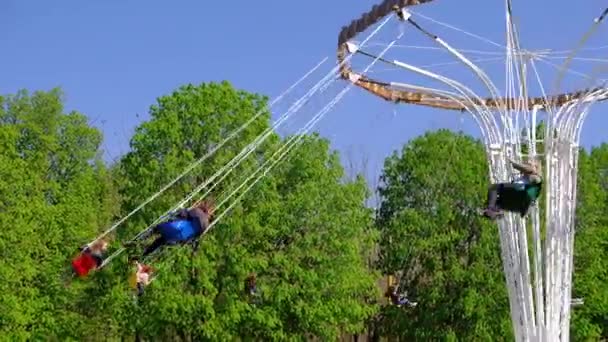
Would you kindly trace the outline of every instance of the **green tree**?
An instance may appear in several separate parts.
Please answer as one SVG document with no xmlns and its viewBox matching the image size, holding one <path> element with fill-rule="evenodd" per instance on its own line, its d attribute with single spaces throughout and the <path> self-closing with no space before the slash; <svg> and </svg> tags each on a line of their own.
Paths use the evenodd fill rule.
<svg viewBox="0 0 608 342">
<path fill-rule="evenodd" d="M 270 322 L 279 321 L 279 326 L 260 325 L 257 329 L 254 322 L 242 322 L 238 336 L 246 336 L 249 329 L 262 332 L 253 336 L 260 338 L 301 339 L 309 334 L 325 340 L 335 340 L 341 331 L 351 333 L 362 331 L 366 320 L 375 312 L 375 307 L 369 303 L 374 301 L 377 296 L 375 284 L 376 275 L 367 271 L 367 260 L 372 249 L 374 236 L 371 230 L 371 211 L 365 208 L 365 201 L 368 194 L 364 180 L 359 178 L 352 182 L 343 182 L 345 175 L 336 153 L 329 153 L 329 142 L 311 136 L 285 163 L 277 169 L 243 205 L 243 209 L 258 207 L 257 198 L 265 198 L 263 209 L 254 213 L 257 223 L 227 221 L 226 225 L 242 228 L 247 235 L 246 241 L 252 241 L 248 248 L 253 260 L 258 260 L 261 265 L 253 269 L 260 274 L 261 288 L 264 293 L 261 313 L 267 314 Z M 231 229 L 226 229 L 224 233 L 232 235 Z"/>
<path fill-rule="evenodd" d="M 156 104 L 150 107 L 151 120 L 140 125 L 131 140 L 131 150 L 120 160 L 117 170 L 120 193 L 123 200 L 122 210 L 125 215 L 180 174 L 191 164 L 210 152 L 233 132 L 259 113 L 258 118 L 216 152 L 128 221 L 116 231 L 122 240 L 130 239 L 181 200 L 197 186 L 221 167 L 264 130 L 268 125 L 270 115 L 266 107 L 266 98 L 234 89 L 228 82 L 181 86 L 171 94 L 159 97 Z M 115 275 L 111 279 L 122 279 L 121 282 L 112 280 L 112 289 L 96 304 L 106 313 L 112 312 L 116 336 L 130 333 L 174 337 L 182 333 L 192 335 L 192 322 L 198 325 L 212 315 L 212 294 L 201 290 L 200 284 L 211 285 L 208 273 L 194 274 L 193 269 L 209 269 L 209 265 L 202 256 L 194 259 L 184 247 L 161 255 L 161 259 L 169 254 L 169 262 L 158 264 L 159 272 L 164 275 L 153 283 L 159 300 L 154 299 L 154 291 L 146 296 L 147 300 L 137 307 L 130 299 L 125 277 L 130 271 L 126 263 L 125 254 L 134 254 L 137 250 L 131 250 L 114 260 L 107 273 Z M 255 152 L 252 157 L 242 163 L 225 181 L 218 185 L 212 195 L 216 195 L 226 191 L 226 185 L 256 163 Z M 207 253 L 218 248 L 211 245 L 206 248 Z M 269 142 L 278 138 L 271 136 Z M 182 299 L 176 300 L 171 294 Z"/>
<path fill-rule="evenodd" d="M 270 113 L 266 107 L 267 98 L 235 89 L 227 82 L 183 86 L 169 95 L 161 96 L 150 109 L 151 120 L 140 125 L 131 140 L 131 151 L 120 161 L 120 170 L 123 176 L 121 191 L 124 201 L 123 211 L 130 211 L 171 181 L 196 160 L 210 153 L 232 133 L 258 113 L 259 117 L 232 139 L 227 142 L 209 158 L 142 211 L 140 215 L 135 215 L 131 221 L 138 229 L 143 225 L 150 222 L 184 197 L 184 195 L 210 176 L 233 157 L 269 126 Z M 235 170 L 234 175 L 252 166 L 255 158 L 250 158 Z M 225 189 L 221 186 L 229 183 L 235 177 L 229 177 L 227 182 L 218 185 L 218 193 Z M 276 141 L 276 136 L 271 136 L 269 142 Z"/>
<path fill-rule="evenodd" d="M 507 297 L 500 255 L 499 239 L 496 226 L 486 222 L 475 212 L 484 205 L 487 188 L 487 164 L 482 144 L 462 134 L 455 134 L 444 129 L 415 139 L 404 147 L 400 154 L 395 153 L 385 161 L 380 190 L 381 201 L 377 221 L 381 234 L 379 267 L 387 274 L 396 273 L 400 275 L 401 290 L 406 290 L 412 299 L 419 301 L 418 307 L 411 309 L 388 307 L 383 310 L 382 334 L 407 339 L 495 340 L 498 335 L 507 340 L 512 335 Z"/>
<path fill-rule="evenodd" d="M 605 214 L 608 208 L 608 199 L 607 195 L 608 187 L 607 177 L 608 163 L 608 145 L 604 144 L 599 147 L 593 148 L 590 154 L 582 150 L 580 154 L 579 163 L 577 210 L 574 269 L 573 282 L 573 298 L 584 298 L 584 305 L 573 309 L 572 330 L 573 340 L 580 341 L 596 340 L 608 338 L 608 261 L 605 257 L 608 253 L 608 221 Z"/>
<path fill-rule="evenodd" d="M 31 95 L 24 91 L 0 98 L 0 221 L 3 228 L 0 232 L 0 252 L 3 262 L 0 268 L 0 338 L 9 340 L 38 339 L 44 336 L 78 335 L 85 331 L 83 312 L 76 305 L 82 293 L 78 287 L 68 288 L 64 286 L 65 273 L 71 259 L 77 252 L 77 248 L 96 234 L 110 219 L 117 203 L 110 177 L 99 157 L 101 133 L 88 125 L 86 117 L 76 112 L 64 113 L 60 89 L 54 89 L 48 92 L 36 92 Z"/>
<path fill-rule="evenodd" d="M 309 136 L 303 145 L 264 179 L 203 239 L 196 255 L 187 247 L 171 248 L 154 260 L 160 274 L 139 303 L 130 302 L 125 284 L 116 284 L 103 301 L 123 335 L 156 336 L 200 340 L 225 340 L 237 338 L 290 339 L 302 340 L 309 335 L 332 339 L 342 332 L 361 331 L 366 318 L 373 314 L 375 307 L 367 302 L 375 297 L 374 276 L 368 272 L 366 262 L 374 236 L 370 230 L 372 214 L 363 206 L 368 194 L 364 181 L 344 182 L 344 172 L 335 153 L 330 153 L 328 142 Z M 169 191 L 133 221 L 127 230 L 131 234 L 145 226 L 212 174 L 270 125 L 264 97 L 237 90 L 225 82 L 182 87 L 169 96 L 161 97 L 151 111 L 153 119 L 139 127 L 131 142 L 132 150 L 121 162 L 124 210 L 128 211 L 182 171 L 184 167 L 203 154 L 260 110 L 265 114 L 235 139 L 226 144 L 216 155 Z M 273 153 L 279 147 L 280 139 L 273 134 L 267 143 L 213 192 L 215 199 L 220 200 Z M 258 275 L 259 298 L 248 298 L 244 292 L 244 280 L 251 271 Z M 114 266 L 118 272 L 125 269 L 119 261 Z"/>
</svg>

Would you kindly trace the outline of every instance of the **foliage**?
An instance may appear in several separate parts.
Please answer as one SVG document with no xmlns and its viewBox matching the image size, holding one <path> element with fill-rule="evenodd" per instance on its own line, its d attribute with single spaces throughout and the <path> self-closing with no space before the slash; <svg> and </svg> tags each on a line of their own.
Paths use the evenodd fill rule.
<svg viewBox="0 0 608 342">
<path fill-rule="evenodd" d="M 64 111 L 61 90 L 0 96 L 0 227 L 0 340 L 240 340 L 336 340 L 344 334 L 361 334 L 370 324 L 379 336 L 409 340 L 509 340 L 513 338 L 496 226 L 479 217 L 476 210 L 484 205 L 487 186 L 487 166 L 482 145 L 470 137 L 441 130 L 420 136 L 386 159 L 378 192 L 380 205 L 375 217 L 366 204 L 371 193 L 362 175 L 346 174 L 338 154 L 330 150 L 330 143 L 316 135 L 301 137 L 303 142 L 261 180 L 203 237 L 198 253 L 186 246 L 168 247 L 150 261 L 159 275 L 138 300 L 127 280 L 134 273 L 126 258 L 140 252 L 140 248 L 129 249 L 104 269 L 83 280 L 69 281 L 69 262 L 83 244 L 90 241 L 115 220 L 132 211 L 202 156 L 212 155 L 121 226 L 113 233 L 112 250 L 117 249 L 191 192 L 198 184 L 211 178 L 262 132 L 268 132 L 268 139 L 225 178 L 209 183 L 210 195 L 220 204 L 219 215 L 234 201 L 226 196 L 264 163 L 288 140 L 270 131 L 270 117 L 265 98 L 223 82 L 184 86 L 160 98 L 150 109 L 151 120 L 140 125 L 131 140 L 131 150 L 111 168 L 100 159 L 101 132 L 89 125 L 84 114 Z M 575 308 L 571 327 L 573 341 L 608 339 L 608 232 L 605 214 L 608 209 L 608 144 L 588 152 L 580 151 L 573 297 L 585 298 L 585 305 Z M 376 284 L 382 274 L 396 274 L 409 297 L 420 304 L 414 309 L 380 306 L 380 290 Z M 248 296 L 243 283 L 251 272 L 257 275 L 258 295 Z M 241 133 L 226 141 L 232 132 L 250 122 Z"/>
<path fill-rule="evenodd" d="M 584 298 L 584 305 L 573 309 L 572 338 L 577 341 L 599 340 L 608 338 L 608 261 L 605 256 L 608 255 L 608 221 L 605 214 L 608 208 L 608 186 L 606 170 L 608 170 L 608 145 L 604 144 L 599 147 L 592 149 L 591 153 L 581 152 L 579 163 L 577 217 L 575 246 L 573 298 Z"/>
<path fill-rule="evenodd" d="M 141 226 L 154 220 L 158 215 L 167 211 L 195 187 L 219 169 L 269 126 L 270 115 L 266 107 L 266 98 L 235 89 L 227 82 L 183 86 L 169 95 L 161 96 L 150 109 L 151 120 L 140 125 L 131 140 L 131 151 L 120 161 L 120 169 L 122 186 L 120 190 L 124 200 L 123 207 L 124 211 L 130 211 L 178 176 L 190 165 L 204 156 L 210 156 L 201 163 L 143 211 L 143 215 L 135 215 L 131 221 L 138 231 Z M 231 140 L 225 141 L 232 133 L 251 119 L 250 124 Z M 250 159 L 237 169 L 237 174 L 254 166 Z M 220 183 L 217 193 L 227 189 L 233 177 L 228 177 L 227 181 Z M 271 136 L 270 142 L 276 141 L 276 136 Z M 214 148 L 222 143 L 221 148 Z"/>
<path fill-rule="evenodd" d="M 402 271 L 400 288 L 420 303 L 416 309 L 406 310 L 389 307 L 384 310 L 384 334 L 399 336 L 403 339 L 443 340 L 455 337 L 466 340 L 494 339 L 498 336 L 508 338 L 511 334 L 510 320 L 496 228 L 479 217 L 476 210 L 483 206 L 487 185 L 487 165 L 481 144 L 464 135 L 442 130 L 415 139 L 405 146 L 400 154 L 395 153 L 386 160 L 380 190 L 381 204 L 377 221 L 382 235 L 379 267 L 388 274 Z"/>
<path fill-rule="evenodd" d="M 64 286 L 66 263 L 77 251 L 78 246 L 95 235 L 108 221 L 115 208 L 115 194 L 106 168 L 98 157 L 101 133 L 88 125 L 85 115 L 74 112 L 63 114 L 61 93 L 57 88 L 47 92 L 37 92 L 31 95 L 24 91 L 0 99 L 0 223 L 0 253 L 3 261 L 0 272 L 0 340 L 37 339 L 47 335 L 61 336 L 68 331 L 78 335 L 85 317 L 75 304 L 78 300 L 77 293 Z"/>
<path fill-rule="evenodd" d="M 367 229 L 371 224 L 371 213 L 363 206 L 367 196 L 366 184 L 361 180 L 344 184 L 342 168 L 336 155 L 329 153 L 328 143 L 317 138 L 306 138 L 301 149 L 270 174 L 204 238 L 195 256 L 186 248 L 173 248 L 158 257 L 159 277 L 137 309 L 147 313 L 144 317 L 130 315 L 133 309 L 120 306 L 111 309 L 126 313 L 116 324 L 122 325 L 123 333 L 136 332 L 141 336 L 181 336 L 185 338 L 219 340 L 247 337 L 270 339 L 300 339 L 310 335 L 333 339 L 342 331 L 361 331 L 366 318 L 374 312 L 374 307 L 364 301 L 365 297 L 374 297 L 374 276 L 368 270 L 365 262 L 373 240 L 372 232 Z M 227 82 L 183 87 L 170 95 L 161 97 L 151 111 L 152 120 L 139 127 L 132 141 L 132 150 L 121 162 L 124 209 L 130 210 L 183 170 L 191 162 L 202 155 L 260 110 L 266 113 L 237 138 L 230 141 L 207 162 L 166 193 L 135 222 L 150 222 L 232 158 L 269 125 L 265 99 L 233 88 Z M 279 138 L 273 135 L 255 154 L 232 172 L 226 184 L 210 193 L 219 202 L 279 147 Z M 243 282 L 250 272 L 257 273 L 261 295 L 254 306 L 244 294 Z M 109 296 L 121 297 L 121 284 Z"/>
</svg>

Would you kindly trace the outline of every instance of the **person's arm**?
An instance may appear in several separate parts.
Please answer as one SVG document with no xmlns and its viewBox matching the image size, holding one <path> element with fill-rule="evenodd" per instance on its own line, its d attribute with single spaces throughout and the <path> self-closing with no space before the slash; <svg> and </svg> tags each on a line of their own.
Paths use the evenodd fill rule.
<svg viewBox="0 0 608 342">
<path fill-rule="evenodd" d="M 184 208 L 177 210 L 174 215 L 176 217 L 182 219 L 187 219 L 189 215 L 189 213 L 188 209 L 182 209 Z"/>
<path fill-rule="evenodd" d="M 526 163 L 518 163 L 511 159 L 510 161 L 513 167 L 517 170 L 525 174 L 532 175 L 537 175 L 537 171 L 535 167 L 530 164 Z"/>
<path fill-rule="evenodd" d="M 192 253 L 195 254 L 197 253 L 199 248 L 200 242 L 199 238 L 197 237 L 195 237 L 191 244 L 192 248 Z"/>
<path fill-rule="evenodd" d="M 207 229 L 209 225 L 209 218 L 207 214 L 201 210 L 199 209 L 193 209 L 189 211 L 188 212 L 188 218 L 192 220 L 198 220 L 200 226 L 203 231 L 207 230 Z"/>
</svg>

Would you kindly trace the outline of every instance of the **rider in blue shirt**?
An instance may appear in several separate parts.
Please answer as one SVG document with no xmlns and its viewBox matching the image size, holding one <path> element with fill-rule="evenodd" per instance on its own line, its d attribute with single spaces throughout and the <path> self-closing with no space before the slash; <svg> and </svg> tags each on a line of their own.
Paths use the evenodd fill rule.
<svg viewBox="0 0 608 342">
<path fill-rule="evenodd" d="M 144 251 L 143 255 L 144 257 L 152 253 L 161 247 L 167 245 L 173 245 L 179 243 L 187 243 L 194 240 L 204 233 L 208 229 L 213 213 L 213 205 L 207 201 L 196 204 L 192 209 L 182 209 L 176 213 L 173 218 L 156 226 L 140 238 L 145 239 L 154 234 L 159 235 Z"/>
</svg>

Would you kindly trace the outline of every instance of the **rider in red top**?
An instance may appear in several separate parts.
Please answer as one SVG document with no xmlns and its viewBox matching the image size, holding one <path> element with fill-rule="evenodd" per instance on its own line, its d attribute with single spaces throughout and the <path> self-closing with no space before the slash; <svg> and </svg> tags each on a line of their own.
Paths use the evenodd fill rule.
<svg viewBox="0 0 608 342">
<path fill-rule="evenodd" d="M 103 263 L 103 255 L 107 250 L 108 242 L 104 240 L 95 241 L 91 246 L 87 246 L 82 249 L 80 255 L 72 261 L 72 269 L 75 275 L 82 277 L 86 277 L 91 271 L 100 267 Z"/>
</svg>

